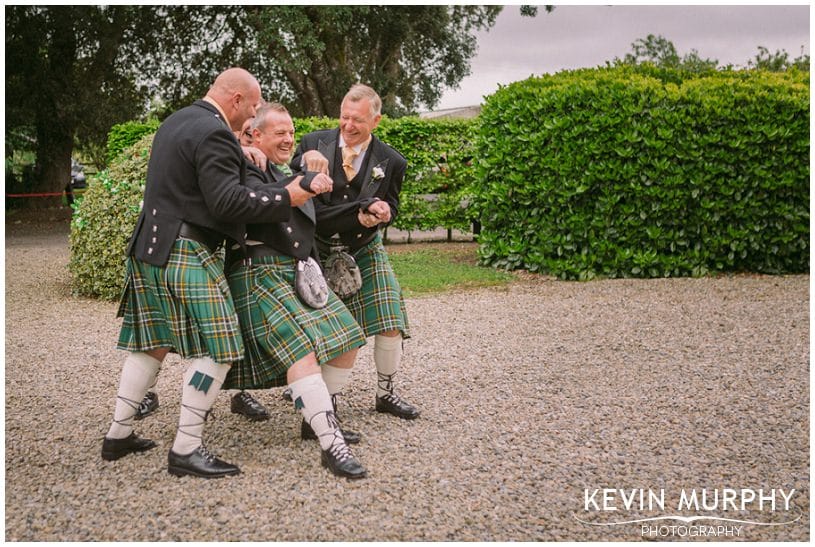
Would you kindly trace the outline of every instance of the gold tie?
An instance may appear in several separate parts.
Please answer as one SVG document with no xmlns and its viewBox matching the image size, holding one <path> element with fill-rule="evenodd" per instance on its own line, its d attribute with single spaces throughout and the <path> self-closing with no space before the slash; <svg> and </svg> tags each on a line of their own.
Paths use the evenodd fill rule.
<svg viewBox="0 0 815 547">
<path fill-rule="evenodd" d="M 353 179 L 356 174 L 353 164 L 354 159 L 359 155 L 352 147 L 348 146 L 344 146 L 342 149 L 343 164 L 342 164 L 347 180 L 350 181 Z"/>
</svg>

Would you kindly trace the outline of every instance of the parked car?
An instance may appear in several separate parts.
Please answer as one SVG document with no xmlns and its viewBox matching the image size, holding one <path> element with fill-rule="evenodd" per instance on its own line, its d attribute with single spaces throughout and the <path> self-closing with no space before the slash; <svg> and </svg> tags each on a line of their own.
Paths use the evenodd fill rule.
<svg viewBox="0 0 815 547">
<path fill-rule="evenodd" d="M 82 189 L 86 188 L 86 178 L 84 172 L 84 166 L 74 158 L 72 158 L 71 173 L 71 185 L 72 189 Z"/>
</svg>

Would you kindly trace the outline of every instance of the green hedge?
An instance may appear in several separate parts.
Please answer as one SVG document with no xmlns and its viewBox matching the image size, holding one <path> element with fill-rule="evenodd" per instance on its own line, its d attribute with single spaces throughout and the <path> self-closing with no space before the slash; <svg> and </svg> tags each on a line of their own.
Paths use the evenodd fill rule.
<svg viewBox="0 0 815 547">
<path fill-rule="evenodd" d="M 122 151 L 136 143 L 143 137 L 148 134 L 153 134 L 158 129 L 160 122 L 156 119 L 152 119 L 145 122 L 131 121 L 120 124 L 114 125 L 111 129 L 108 135 L 107 146 L 107 160 L 109 164 L 115 160 Z"/>
<path fill-rule="evenodd" d="M 122 151 L 106 170 L 100 172 L 91 178 L 81 203 L 76 209 L 71 221 L 69 270 L 72 275 L 72 291 L 78 295 L 100 297 L 106 299 L 114 299 L 119 297 L 124 278 L 124 252 L 138 217 L 145 187 L 147 166 L 153 133 L 142 137 L 137 143 Z"/>
<path fill-rule="evenodd" d="M 483 263 L 503 268 L 547 272 L 562 278 L 696 276 L 723 271 L 746 271 L 772 273 L 809 271 L 809 73 L 722 72 L 697 79 L 654 77 L 632 68 L 607 68 L 567 72 L 522 81 L 500 89 L 484 104 L 477 143 L 476 204 L 482 225 L 479 252 Z"/>
</svg>

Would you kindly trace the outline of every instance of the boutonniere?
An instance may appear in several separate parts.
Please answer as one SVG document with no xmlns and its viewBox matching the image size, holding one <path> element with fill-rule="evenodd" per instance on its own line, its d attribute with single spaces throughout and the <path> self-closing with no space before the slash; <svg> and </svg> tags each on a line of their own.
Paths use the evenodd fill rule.
<svg viewBox="0 0 815 547">
<path fill-rule="evenodd" d="M 381 167 L 377 166 L 375 166 L 372 170 L 372 180 L 374 181 L 382 179 L 385 175 L 384 171 Z"/>
</svg>

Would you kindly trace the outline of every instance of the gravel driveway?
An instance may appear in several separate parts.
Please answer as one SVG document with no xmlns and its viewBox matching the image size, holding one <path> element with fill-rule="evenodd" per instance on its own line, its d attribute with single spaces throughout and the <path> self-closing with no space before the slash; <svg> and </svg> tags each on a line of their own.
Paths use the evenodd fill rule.
<svg viewBox="0 0 815 547">
<path fill-rule="evenodd" d="M 317 444 L 299 441 L 299 418 L 276 390 L 253 392 L 273 413 L 270 422 L 252 423 L 230 413 L 228 396 L 221 393 L 205 432 L 211 450 L 242 468 L 241 476 L 210 481 L 169 476 L 165 466 L 178 415 L 182 363 L 176 358 L 165 363 L 157 385 L 162 404 L 157 414 L 137 424 L 137 432 L 160 443 L 156 450 L 105 463 L 98 454 L 110 421 L 123 353 L 114 349 L 119 327 L 114 303 L 70 297 L 66 222 L 14 222 L 6 223 L 5 518 L 7 541 L 509 541 L 685 539 L 735 539 L 809 541 L 809 276 L 739 276 L 702 279 L 613 280 L 582 283 L 523 278 L 508 287 L 408 299 L 413 339 L 408 341 L 398 390 L 424 412 L 412 423 L 373 412 L 375 377 L 370 347 L 362 349 L 341 414 L 346 424 L 364 435 L 354 452 L 370 472 L 366 481 L 339 480 L 320 466 Z M 681 496 L 722 494 L 716 508 L 676 511 Z M 761 489 L 764 503 L 738 504 Z M 661 493 L 665 506 L 646 504 Z"/>
</svg>

